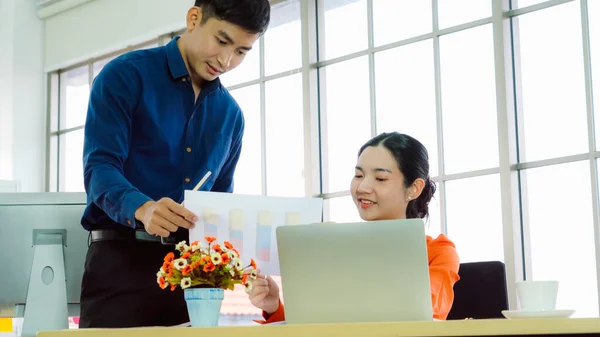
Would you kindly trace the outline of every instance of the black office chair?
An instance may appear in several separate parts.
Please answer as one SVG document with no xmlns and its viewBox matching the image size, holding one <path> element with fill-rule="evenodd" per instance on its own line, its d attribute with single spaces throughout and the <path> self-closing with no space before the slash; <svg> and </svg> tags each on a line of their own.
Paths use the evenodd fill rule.
<svg viewBox="0 0 600 337">
<path fill-rule="evenodd" d="M 490 261 L 488 262 L 482 262 L 464 263 L 460 264 L 459 271 L 460 280 L 454 284 L 454 302 L 447 318 L 449 320 L 465 319 L 470 318 L 475 319 L 498 318 L 505 318 L 500 311 L 508 309 L 508 302 L 505 267 L 504 263 L 499 261 Z"/>
</svg>

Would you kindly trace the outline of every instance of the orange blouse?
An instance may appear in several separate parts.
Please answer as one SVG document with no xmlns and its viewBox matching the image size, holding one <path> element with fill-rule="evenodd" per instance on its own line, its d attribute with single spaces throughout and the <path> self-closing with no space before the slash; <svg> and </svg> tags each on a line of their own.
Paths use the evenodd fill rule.
<svg viewBox="0 0 600 337">
<path fill-rule="evenodd" d="M 429 264 L 430 280 L 432 299 L 433 318 L 440 320 L 445 320 L 452 306 L 454 298 L 453 286 L 459 279 L 458 273 L 459 265 L 459 260 L 455 246 L 444 234 L 440 234 L 436 239 L 426 235 Z M 285 321 L 284 305 L 280 302 L 277 311 L 270 316 L 265 312 L 262 313 L 265 320 L 255 322 L 262 324 Z"/>
</svg>

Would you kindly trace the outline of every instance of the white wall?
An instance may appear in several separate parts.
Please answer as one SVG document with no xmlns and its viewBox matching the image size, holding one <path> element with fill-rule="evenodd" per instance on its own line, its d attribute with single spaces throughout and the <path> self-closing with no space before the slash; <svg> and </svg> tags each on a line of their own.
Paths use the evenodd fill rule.
<svg viewBox="0 0 600 337">
<path fill-rule="evenodd" d="M 45 37 L 46 44 L 45 57 L 45 71 L 50 72 L 103 55 L 154 39 L 161 35 L 184 29 L 187 10 L 194 5 L 194 0 L 91 0 L 71 9 L 47 18 Z M 283 2 L 285 0 L 270 0 L 273 5 Z M 276 23 L 277 18 L 271 18 L 272 23 Z"/>
<path fill-rule="evenodd" d="M 45 76 L 43 71 L 44 31 L 44 23 L 36 17 L 35 0 L 2 0 L 0 7 L 0 31 L 2 35 L 2 42 L 0 50 L 0 179 L 17 181 L 22 192 L 39 192 L 44 190 L 45 178 L 46 112 Z"/>
<path fill-rule="evenodd" d="M 188 9 L 193 6 L 195 0 L 93 0 L 64 12 L 50 17 L 46 19 L 45 41 L 47 47 L 45 51 L 45 71 L 51 71 L 70 66 L 76 63 L 136 44 L 156 38 L 160 35 L 183 29 L 185 25 L 185 19 Z"/>
<path fill-rule="evenodd" d="M 0 32 L 2 32 L 2 48 L 0 48 L 0 180 L 13 180 L 12 136 L 13 116 L 13 96 L 12 92 L 13 68 L 14 20 L 14 16 L 15 0 L 9 0 L 7 1 L 0 1 Z"/>
</svg>

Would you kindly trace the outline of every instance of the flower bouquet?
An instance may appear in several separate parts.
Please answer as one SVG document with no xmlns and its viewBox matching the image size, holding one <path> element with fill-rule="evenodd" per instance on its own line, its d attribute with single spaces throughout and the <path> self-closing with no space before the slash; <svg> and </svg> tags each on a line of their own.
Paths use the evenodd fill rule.
<svg viewBox="0 0 600 337">
<path fill-rule="evenodd" d="M 248 288 L 252 285 L 248 278 L 255 279 L 257 275 L 256 264 L 252 258 L 249 265 L 244 266 L 239 253 L 229 242 L 224 241 L 223 246 L 215 242 L 217 238 L 206 236 L 206 244 L 195 241 L 188 246 L 184 240 L 175 246 L 178 257 L 176 257 L 174 252 L 170 252 L 165 256 L 163 264 L 157 274 L 157 282 L 160 288 L 174 291 L 178 286 L 183 289 L 192 326 L 212 326 L 217 325 L 222 301 L 224 296 L 224 289 L 233 290 L 235 284 L 241 284 Z"/>
</svg>

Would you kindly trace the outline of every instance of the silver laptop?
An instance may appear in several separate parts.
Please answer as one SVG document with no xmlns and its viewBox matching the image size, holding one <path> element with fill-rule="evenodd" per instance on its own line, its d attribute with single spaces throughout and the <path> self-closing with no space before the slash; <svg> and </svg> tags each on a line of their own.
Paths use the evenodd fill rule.
<svg viewBox="0 0 600 337">
<path fill-rule="evenodd" d="M 305 324 L 358 322 L 433 321 L 429 272 L 424 223 L 421 219 L 377 221 L 353 223 L 316 224 L 277 227 L 276 233 L 286 319 L 286 324 Z"/>
</svg>

